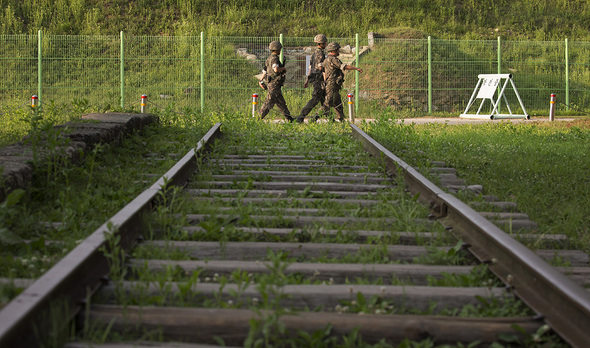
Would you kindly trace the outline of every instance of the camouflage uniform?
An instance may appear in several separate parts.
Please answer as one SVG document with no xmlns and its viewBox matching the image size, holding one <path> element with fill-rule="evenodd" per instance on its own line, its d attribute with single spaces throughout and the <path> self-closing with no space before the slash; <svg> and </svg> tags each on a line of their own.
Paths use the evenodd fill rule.
<svg viewBox="0 0 590 348">
<path fill-rule="evenodd" d="M 333 107 L 340 122 L 345 120 L 343 108 L 340 94 L 340 90 L 344 81 L 344 70 L 346 65 L 342 63 L 338 57 L 334 56 L 328 55 L 323 63 L 324 73 L 326 78 L 325 83 L 325 99 L 320 111 L 321 115 L 326 116 L 329 112 L 331 107 Z"/>
<path fill-rule="evenodd" d="M 313 86 L 313 90 L 311 98 L 301 111 L 301 113 L 297 119 L 297 122 L 303 122 L 304 119 L 311 111 L 317 104 L 323 104 L 325 97 L 324 81 L 323 80 L 321 64 L 323 63 L 325 56 L 323 49 L 317 47 L 313 54 L 311 58 L 310 65 L 311 69 L 310 73 L 308 77 L 308 83 L 311 82 Z M 316 118 L 318 117 L 316 114 Z"/>
<path fill-rule="evenodd" d="M 285 72 L 276 73 L 273 68 L 273 66 L 283 66 L 277 54 L 271 53 L 265 64 L 266 77 L 265 78 L 268 89 L 265 101 L 264 102 L 259 111 L 262 120 L 276 104 L 279 110 L 288 121 L 292 122 L 293 118 L 290 116 L 290 112 L 287 106 L 281 90 L 285 80 Z"/>
</svg>

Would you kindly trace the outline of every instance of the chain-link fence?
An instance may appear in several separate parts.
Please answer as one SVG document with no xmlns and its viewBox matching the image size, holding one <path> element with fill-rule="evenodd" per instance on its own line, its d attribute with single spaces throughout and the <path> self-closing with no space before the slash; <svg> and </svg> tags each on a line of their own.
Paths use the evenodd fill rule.
<svg viewBox="0 0 590 348">
<path fill-rule="evenodd" d="M 112 36 L 81 36 L 43 35 L 40 31 L 38 35 L 0 35 L 0 112 L 28 104 L 32 95 L 38 95 L 41 102 L 69 103 L 75 100 L 87 100 L 96 110 L 132 106 L 139 103 L 142 94 L 147 94 L 151 103 L 178 109 L 189 107 L 209 111 L 226 111 L 251 112 L 252 93 L 258 93 L 263 101 L 266 92 L 258 87 L 257 78 L 269 53 L 268 44 L 274 40 L 283 41 L 283 57 L 288 70 L 284 94 L 292 114 L 297 115 L 311 95 L 311 90 L 303 88 L 310 55 L 314 49 L 313 38 L 278 37 L 212 37 L 203 35 L 188 37 L 140 37 L 120 35 Z M 370 34 L 364 37 L 342 38 L 328 38 L 341 44 L 341 59 L 346 63 L 363 67 L 364 73 L 352 71 L 346 73 L 343 95 L 353 93 L 357 117 L 371 117 L 378 113 L 410 113 L 417 116 L 439 113 L 457 115 L 463 112 L 480 74 L 512 74 L 515 84 L 529 114 L 547 114 L 550 93 L 556 93 L 559 102 L 576 110 L 590 110 L 590 42 L 551 41 L 455 40 L 378 38 Z"/>
</svg>

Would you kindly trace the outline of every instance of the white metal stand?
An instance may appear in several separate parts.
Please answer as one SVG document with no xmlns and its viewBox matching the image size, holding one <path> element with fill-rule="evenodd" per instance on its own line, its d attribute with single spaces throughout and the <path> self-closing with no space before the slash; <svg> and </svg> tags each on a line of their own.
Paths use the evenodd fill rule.
<svg viewBox="0 0 590 348">
<path fill-rule="evenodd" d="M 460 115 L 461 118 L 494 119 L 504 119 L 519 118 L 530 119 L 530 117 L 527 113 L 525 108 L 513 82 L 511 74 L 480 74 L 478 76 L 479 80 L 467 106 L 463 114 Z M 511 109 L 505 94 L 506 86 L 507 88 L 509 81 L 510 83 L 522 110 L 523 114 L 514 114 Z M 475 102 L 477 98 L 482 100 L 477 111 L 475 114 L 469 114 L 468 111 Z M 509 114 L 502 114 L 498 113 L 499 109 L 500 101 L 503 97 L 505 105 L 508 110 Z M 481 110 L 484 104 L 485 100 L 490 100 L 490 112 L 486 114 L 480 114 Z M 499 86 L 502 80 L 505 80 L 500 91 L 495 100 L 494 97 Z"/>
</svg>

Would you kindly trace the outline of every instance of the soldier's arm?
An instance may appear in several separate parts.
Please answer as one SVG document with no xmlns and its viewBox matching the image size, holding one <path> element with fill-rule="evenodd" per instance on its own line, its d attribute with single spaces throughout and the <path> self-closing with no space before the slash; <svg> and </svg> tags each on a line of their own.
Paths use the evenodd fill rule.
<svg viewBox="0 0 590 348">
<path fill-rule="evenodd" d="M 280 73 L 286 71 L 286 69 L 280 61 L 278 56 L 274 54 L 272 55 L 271 64 L 271 69 L 276 73 Z"/>
<path fill-rule="evenodd" d="M 285 67 L 281 67 L 277 64 L 274 64 L 272 67 L 274 72 L 277 73 L 283 72 L 287 70 L 286 69 Z"/>
<path fill-rule="evenodd" d="M 359 68 L 349 65 L 344 65 L 342 70 L 354 70 L 358 71 L 362 73 L 364 71 L 360 68 Z"/>
<path fill-rule="evenodd" d="M 264 83 L 264 80 L 267 74 L 267 71 L 265 70 L 263 70 L 263 73 L 259 81 L 259 86 L 264 89 L 266 89 L 266 87 Z"/>
</svg>

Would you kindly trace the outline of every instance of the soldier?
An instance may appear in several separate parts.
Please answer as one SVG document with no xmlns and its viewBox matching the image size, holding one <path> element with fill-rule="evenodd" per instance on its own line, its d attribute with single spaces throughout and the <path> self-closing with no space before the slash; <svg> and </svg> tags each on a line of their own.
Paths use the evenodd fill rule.
<svg viewBox="0 0 590 348">
<path fill-rule="evenodd" d="M 315 36 L 314 41 L 317 45 L 316 49 L 314 51 L 310 62 L 309 73 L 304 84 L 304 88 L 307 88 L 309 83 L 311 82 L 313 86 L 313 90 L 311 98 L 301 111 L 301 113 L 297 118 L 297 122 L 302 123 L 304 120 L 306 115 L 318 104 L 323 104 L 325 95 L 324 83 L 322 73 L 323 69 L 321 64 L 322 64 L 325 58 L 324 50 L 327 42 L 327 37 L 323 34 L 319 34 Z M 316 114 L 315 120 L 320 117 Z"/>
<path fill-rule="evenodd" d="M 329 112 L 331 107 L 333 107 L 340 121 L 343 122 L 344 118 L 343 108 L 340 94 L 340 90 L 344 81 L 344 70 L 355 70 L 362 73 L 362 69 L 342 63 L 338 57 L 340 46 L 337 42 L 332 42 L 327 45 L 328 56 L 325 59 L 322 65 L 324 70 L 323 74 L 325 83 L 325 99 L 319 114 L 326 116 Z"/>
<path fill-rule="evenodd" d="M 264 89 L 268 88 L 266 99 L 260 109 L 260 118 L 263 119 L 276 104 L 282 114 L 289 122 L 293 122 L 294 118 L 291 117 L 285 100 L 282 94 L 281 87 L 284 85 L 286 69 L 280 61 L 279 55 L 283 45 L 278 41 L 272 41 L 269 46 L 271 54 L 266 61 L 261 80 L 259 81 L 259 85 Z"/>
</svg>

